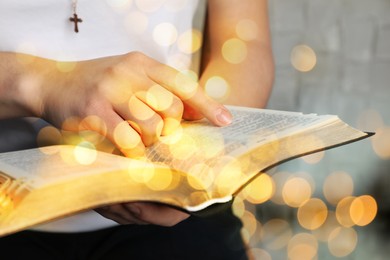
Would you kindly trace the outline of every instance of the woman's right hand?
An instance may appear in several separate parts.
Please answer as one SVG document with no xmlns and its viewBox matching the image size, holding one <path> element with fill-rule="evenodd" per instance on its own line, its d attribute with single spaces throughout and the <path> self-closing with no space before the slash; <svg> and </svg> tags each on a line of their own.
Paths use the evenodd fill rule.
<svg viewBox="0 0 390 260">
<path fill-rule="evenodd" d="M 165 135 L 170 133 L 178 127 L 184 114 L 191 114 L 202 115 L 216 125 L 222 126 L 230 123 L 231 115 L 225 107 L 209 98 L 196 82 L 174 69 L 138 52 L 132 52 L 127 54 L 77 62 L 60 62 L 34 57 L 28 64 L 18 63 L 20 56 L 28 56 L 21 53 L 16 60 L 16 54 L 10 53 L 0 55 L 6 57 L 7 66 L 0 66 L 11 71 L 0 70 L 0 76 L 6 75 L 0 83 L 0 91 L 6 94 L 0 95 L 1 117 L 34 115 L 43 118 L 57 127 L 68 131 L 92 130 L 106 137 L 125 155 L 131 157 L 142 154 L 144 147 L 150 145 L 156 141 L 160 135 Z M 68 122 L 78 122 L 73 124 Z"/>
</svg>

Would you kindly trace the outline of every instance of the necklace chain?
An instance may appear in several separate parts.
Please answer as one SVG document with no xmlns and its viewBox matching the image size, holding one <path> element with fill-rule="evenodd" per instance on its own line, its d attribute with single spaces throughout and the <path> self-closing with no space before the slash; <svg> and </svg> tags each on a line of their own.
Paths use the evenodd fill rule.
<svg viewBox="0 0 390 260">
<path fill-rule="evenodd" d="M 74 14 L 77 13 L 77 2 L 79 1 L 75 0 L 72 0 L 72 10 Z"/>
</svg>

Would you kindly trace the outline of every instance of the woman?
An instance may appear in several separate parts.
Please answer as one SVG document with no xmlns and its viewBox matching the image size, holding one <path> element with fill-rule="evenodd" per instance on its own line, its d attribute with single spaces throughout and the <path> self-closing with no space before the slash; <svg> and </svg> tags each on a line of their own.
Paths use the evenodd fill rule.
<svg viewBox="0 0 390 260">
<path fill-rule="evenodd" d="M 5 0 L 0 5 L 0 118 L 40 117 L 58 128 L 69 131 L 92 130 L 106 137 L 125 156 L 137 156 L 160 136 L 171 133 L 179 124 L 182 118 L 189 120 L 205 117 L 215 124 L 221 126 L 231 123 L 231 115 L 221 103 L 245 106 L 264 107 L 270 94 L 273 78 L 273 66 L 267 15 L 267 4 L 265 0 L 156 1 L 58 1 L 40 0 L 27 4 L 23 1 Z M 240 221 L 232 215 L 230 208 L 207 218 L 192 216 L 172 208 L 156 204 L 135 202 L 108 206 L 43 225 L 0 239 L 0 252 L 14 257 L 33 256 L 48 259 L 154 259 L 245 259 L 245 249 L 240 236 Z M 228 90 L 218 102 L 209 97 L 203 90 L 217 76 Z M 196 45 L 197 30 L 203 31 L 204 45 L 199 51 Z M 198 74 L 198 83 L 183 72 L 191 70 Z"/>
</svg>

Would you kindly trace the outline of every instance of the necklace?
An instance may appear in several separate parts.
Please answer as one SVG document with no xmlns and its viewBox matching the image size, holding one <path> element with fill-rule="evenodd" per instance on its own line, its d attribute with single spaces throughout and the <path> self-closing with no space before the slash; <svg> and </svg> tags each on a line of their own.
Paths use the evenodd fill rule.
<svg viewBox="0 0 390 260">
<path fill-rule="evenodd" d="M 69 21 L 74 23 L 74 30 L 77 34 L 79 32 L 78 25 L 79 21 L 81 23 L 82 21 L 83 20 L 79 18 L 77 14 L 77 1 L 79 0 L 72 0 L 72 6 L 73 16 L 69 18 Z"/>
</svg>

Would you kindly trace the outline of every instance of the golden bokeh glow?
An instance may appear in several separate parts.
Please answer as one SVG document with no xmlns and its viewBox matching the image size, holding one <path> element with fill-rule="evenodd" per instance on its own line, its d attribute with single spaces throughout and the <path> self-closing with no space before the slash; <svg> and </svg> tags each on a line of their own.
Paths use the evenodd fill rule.
<svg viewBox="0 0 390 260">
<path fill-rule="evenodd" d="M 190 69 L 185 69 L 181 71 L 181 73 L 188 77 L 191 80 L 195 82 L 197 82 L 199 79 L 198 73 Z"/>
<path fill-rule="evenodd" d="M 348 174 L 344 172 L 339 171 L 331 173 L 329 176 L 327 176 L 324 182 L 323 189 L 323 193 L 327 201 L 333 205 L 335 205 L 342 199 L 353 194 L 354 186 L 352 178 L 349 174 Z"/>
<path fill-rule="evenodd" d="M 75 155 L 74 150 L 76 146 L 73 147 L 69 149 L 59 149 L 59 154 L 62 160 L 63 161 L 68 164 L 71 165 L 75 165 L 80 164 L 76 159 Z"/>
<path fill-rule="evenodd" d="M 179 125 L 178 128 L 176 128 L 174 132 L 167 136 L 161 137 L 160 140 L 163 144 L 170 145 L 172 145 L 178 143 L 183 137 L 183 129 L 181 125 Z"/>
<path fill-rule="evenodd" d="M 251 248 L 247 250 L 249 258 L 249 259 L 254 260 L 272 260 L 272 258 L 270 254 L 265 250 L 260 248 Z"/>
<path fill-rule="evenodd" d="M 166 2 L 165 0 L 164 7 L 165 9 L 171 12 L 178 12 L 183 9 L 187 4 L 188 6 L 188 2 L 193 0 L 167 0 Z"/>
<path fill-rule="evenodd" d="M 318 248 L 318 243 L 316 239 L 313 235 L 305 233 L 298 233 L 292 237 L 288 244 L 288 255 L 289 259 L 295 259 L 299 260 L 304 259 L 315 259 L 317 254 Z"/>
<path fill-rule="evenodd" d="M 222 100 L 227 97 L 230 91 L 230 87 L 228 83 L 221 77 L 217 76 L 212 76 L 214 77 L 209 78 L 206 83 L 205 86 L 205 90 L 208 95 L 213 98 L 220 101 L 224 101 Z"/>
<path fill-rule="evenodd" d="M 247 47 L 245 42 L 237 38 L 233 38 L 228 40 L 223 44 L 222 49 L 222 55 L 225 60 L 230 63 L 234 64 L 238 64 L 244 61 L 247 57 Z"/>
<path fill-rule="evenodd" d="M 266 152 L 263 151 L 255 152 L 251 154 L 251 158 L 253 158 L 254 163 L 258 162 L 260 160 L 264 161 L 267 160 L 272 160 L 276 158 L 277 154 L 280 150 L 280 142 L 277 140 L 275 140 L 268 143 Z M 274 139 L 278 139 L 277 138 L 276 134 L 273 133 L 275 132 L 268 131 L 264 129 L 263 133 L 264 135 L 262 136 L 267 136 L 270 140 Z M 251 139 L 253 138 L 253 142 L 256 142 L 257 142 L 258 137 L 257 136 L 253 136 L 253 137 L 249 137 L 250 142 L 252 142 Z"/>
<path fill-rule="evenodd" d="M 161 23 L 156 26 L 153 31 L 153 38 L 154 40 L 158 45 L 166 47 L 171 45 L 175 43 L 177 39 L 178 35 L 177 29 L 176 28 L 173 24 L 169 23 Z"/>
<path fill-rule="evenodd" d="M 207 159 L 215 157 L 223 153 L 224 149 L 224 141 L 223 137 L 220 133 L 216 132 L 213 132 L 203 136 L 200 138 L 196 139 L 196 144 L 200 153 L 202 153 L 202 158 Z"/>
<path fill-rule="evenodd" d="M 13 208 L 12 198 L 9 196 L 8 195 L 5 191 L 1 190 L 0 191 L 0 217 L 2 217 L 4 212 L 6 212 L 12 208 Z"/>
<path fill-rule="evenodd" d="M 96 145 L 103 141 L 107 133 L 107 127 L 104 121 L 104 120 L 99 117 L 94 115 L 90 115 L 81 120 L 79 124 L 79 131 L 81 136 L 86 140 Z M 95 131 L 82 131 L 85 130 L 91 130 L 93 129 Z"/>
<path fill-rule="evenodd" d="M 120 104 L 120 105 L 127 102 L 133 94 L 132 89 L 129 85 L 129 81 L 120 76 L 113 76 L 111 77 L 107 77 L 102 81 L 100 83 L 101 88 L 100 88 L 105 97 L 107 97 L 110 102 L 114 105 L 116 104 Z M 117 72 L 113 71 L 113 75 L 115 75 Z M 118 75 L 122 72 L 118 71 L 118 74 Z"/>
<path fill-rule="evenodd" d="M 353 252 L 356 247 L 358 239 L 357 234 L 355 230 L 351 228 L 341 227 L 337 227 L 339 228 L 334 229 L 329 236 L 328 247 L 331 254 L 337 257 L 344 257 L 348 255 Z"/>
<path fill-rule="evenodd" d="M 192 29 L 183 33 L 179 36 L 177 44 L 180 51 L 184 53 L 191 54 L 197 52 L 200 48 L 202 44 L 202 33 L 198 30 Z"/>
<path fill-rule="evenodd" d="M 150 180 L 146 182 L 146 184 L 150 189 L 158 191 L 166 190 L 172 187 L 170 187 L 173 181 L 173 176 L 171 171 L 167 170 L 168 171 L 159 171 L 153 175 L 151 179 Z"/>
<path fill-rule="evenodd" d="M 301 157 L 302 160 L 309 164 L 314 164 L 319 163 L 324 157 L 325 153 L 324 151 L 320 151 L 318 152 Z"/>
<path fill-rule="evenodd" d="M 162 6 L 164 4 L 165 0 L 135 0 L 135 4 L 138 8 L 139 9 L 144 12 L 149 13 L 155 12 L 159 10 Z"/>
<path fill-rule="evenodd" d="M 191 167 L 189 171 L 189 176 L 188 181 L 191 186 L 196 189 L 207 189 L 212 185 L 214 178 L 213 179 L 214 174 L 211 168 L 205 164 L 196 164 Z M 192 176 L 196 176 L 196 178 L 192 178 Z M 202 181 L 199 183 L 198 179 Z"/>
<path fill-rule="evenodd" d="M 194 96 L 196 93 L 199 87 L 197 82 L 195 81 L 190 77 L 183 73 L 177 73 L 176 77 L 175 78 L 174 84 L 177 91 L 181 97 L 182 100 L 186 100 Z"/>
<path fill-rule="evenodd" d="M 245 211 L 245 206 L 244 199 L 240 196 L 236 196 L 234 199 L 232 207 L 232 210 L 235 216 L 238 216 L 236 217 L 241 218 L 243 215 Z"/>
<path fill-rule="evenodd" d="M 385 159 L 390 159 L 390 127 L 386 126 L 385 126 L 378 129 L 377 130 L 375 135 L 371 138 L 372 144 L 372 146 L 375 152 L 380 158 Z"/>
<path fill-rule="evenodd" d="M 167 109 L 171 106 L 172 106 L 173 100 L 173 94 L 162 87 L 158 85 L 153 86 L 147 90 L 146 96 L 147 104 L 157 111 L 163 111 Z"/>
<path fill-rule="evenodd" d="M 169 150 L 172 155 L 175 159 L 182 160 L 186 160 L 192 156 L 197 152 L 198 148 L 195 141 L 191 136 L 182 134 L 179 140 L 173 145 L 169 146 Z"/>
<path fill-rule="evenodd" d="M 293 49 L 291 53 L 291 62 L 294 68 L 302 72 L 307 72 L 311 70 L 315 67 L 317 60 L 316 54 L 315 53 L 312 48 L 306 45 L 298 45 L 293 48 Z"/>
<path fill-rule="evenodd" d="M 287 180 L 283 187 L 282 195 L 283 197 L 284 202 L 288 205 L 292 207 L 298 207 L 308 200 L 309 200 L 313 192 L 309 182 L 306 179 L 298 177 L 292 177 L 291 179 Z"/>
<path fill-rule="evenodd" d="M 191 57 L 193 56 L 179 51 L 175 51 L 167 56 L 167 65 L 172 67 L 176 69 L 189 76 L 191 76 L 187 74 L 187 68 L 191 66 L 192 62 Z"/>
<path fill-rule="evenodd" d="M 248 19 L 244 19 L 240 21 L 239 21 L 236 26 L 236 33 L 237 35 L 241 40 L 248 41 L 256 39 L 258 35 L 258 25 L 252 20 Z"/>
<path fill-rule="evenodd" d="M 47 126 L 40 129 L 40 130 L 37 136 L 37 144 L 39 147 L 49 145 L 57 144 L 61 144 L 62 142 L 62 135 L 60 131 L 56 128 L 52 126 Z M 47 150 L 42 150 L 42 152 L 45 151 Z"/>
<path fill-rule="evenodd" d="M 138 158 L 137 161 L 131 160 L 133 161 L 129 161 L 128 169 L 128 173 L 131 178 L 136 182 L 141 183 L 146 183 L 151 180 L 155 173 L 155 169 L 153 165 L 141 165 L 141 163 L 146 161 L 146 158 Z"/>
<path fill-rule="evenodd" d="M 180 128 L 180 125 L 181 121 L 176 118 L 166 117 L 166 119 L 165 117 L 161 123 L 161 127 L 163 127 L 163 129 L 161 133 L 162 136 L 166 135 L 170 135 L 178 129 Z"/>
<path fill-rule="evenodd" d="M 128 102 L 128 109 L 133 112 L 132 115 L 137 119 L 143 121 L 144 121 L 151 119 L 154 115 L 155 117 L 155 112 L 147 106 L 135 96 L 132 96 Z"/>
<path fill-rule="evenodd" d="M 228 156 L 224 156 L 220 158 L 220 163 L 225 162 L 215 182 L 217 185 L 217 191 L 221 194 L 228 194 L 234 191 L 232 189 L 232 184 L 234 183 L 238 183 L 243 179 L 243 175 L 241 165 L 236 159 Z"/>
<path fill-rule="evenodd" d="M 348 196 L 339 201 L 336 207 L 336 217 L 338 221 L 342 226 L 347 227 L 351 227 L 355 224 L 351 217 L 350 211 L 351 205 L 355 199 L 355 197 L 353 196 Z"/>
<path fill-rule="evenodd" d="M 372 109 L 368 109 L 360 113 L 357 122 L 357 128 L 360 129 L 366 129 L 366 131 L 375 131 L 380 128 L 384 127 L 384 123 L 383 119 L 381 115 L 378 111 Z"/>
<path fill-rule="evenodd" d="M 286 246 L 289 242 L 292 236 L 292 231 L 290 226 L 288 222 L 282 219 L 275 219 L 277 218 L 269 220 L 267 223 L 264 224 L 262 229 L 263 233 L 263 237 L 262 241 L 263 243 L 268 249 L 273 250 L 277 250 L 281 249 Z"/>
<path fill-rule="evenodd" d="M 135 0 L 135 3 L 138 9 L 139 8 L 141 11 L 146 12 L 154 12 L 161 8 L 165 1 L 166 0 Z"/>
<path fill-rule="evenodd" d="M 132 0 L 106 0 L 107 4 L 112 8 L 119 11 L 124 9 L 128 7 L 132 4 Z"/>
<path fill-rule="evenodd" d="M 132 149 L 136 147 L 141 142 L 141 138 L 140 137 L 136 132 L 131 130 L 129 125 L 128 122 L 124 121 L 117 125 L 114 131 L 114 137 L 115 143 L 119 145 L 122 149 Z"/>
<path fill-rule="evenodd" d="M 376 215 L 377 211 L 377 204 L 375 200 L 372 196 L 367 195 L 363 195 L 354 199 L 352 203 L 351 202 L 350 210 L 351 218 L 354 223 L 359 226 L 365 226 L 372 222 L 374 219 Z"/>
<path fill-rule="evenodd" d="M 272 179 L 268 174 L 262 173 L 246 186 L 242 192 L 244 193 L 244 196 L 250 203 L 257 204 L 263 203 L 271 198 L 274 193 L 275 189 L 275 185 Z"/>
<path fill-rule="evenodd" d="M 330 233 L 336 228 L 340 226 L 335 215 L 335 212 L 333 211 L 328 211 L 327 217 L 326 220 L 323 225 L 321 225 L 318 229 L 312 230 L 312 234 L 320 241 L 324 242 L 328 242 Z"/>
<path fill-rule="evenodd" d="M 59 71 L 65 73 L 71 72 L 76 68 L 77 64 L 77 62 L 62 62 L 58 61 L 57 63 L 56 61 L 56 66 Z"/>
<path fill-rule="evenodd" d="M 68 131 L 61 131 L 62 136 L 63 140 L 63 143 L 67 145 L 71 145 L 75 146 L 84 141 L 86 141 L 78 132 Z"/>
<path fill-rule="evenodd" d="M 274 194 L 271 199 L 271 201 L 275 203 L 280 205 L 284 205 L 285 203 L 283 195 L 284 186 L 286 182 L 290 179 L 292 174 L 288 172 L 284 171 L 281 171 L 274 173 L 272 176 L 275 186 L 275 190 Z"/>
<path fill-rule="evenodd" d="M 77 117 L 67 117 L 63 122 L 61 127 L 63 130 L 70 131 L 76 131 L 76 132 L 80 130 L 80 124 L 82 120 L 81 118 Z"/>
<path fill-rule="evenodd" d="M 73 151 L 74 152 L 74 156 L 77 162 L 83 165 L 89 165 L 96 161 L 97 156 L 97 152 L 95 147 L 92 143 L 86 142 L 82 142 L 75 147 Z"/>
<path fill-rule="evenodd" d="M 139 170 L 129 169 L 129 174 L 132 179 L 136 182 L 141 183 L 145 183 L 149 181 L 154 175 L 155 172 L 154 169 L 155 168 L 149 167 L 141 170 Z"/>
<path fill-rule="evenodd" d="M 299 222 L 301 226 L 309 230 L 314 230 L 320 227 L 325 221 L 327 217 L 328 211 L 326 204 L 321 200 L 317 198 L 312 198 L 306 202 L 298 208 L 297 217 Z"/>
<path fill-rule="evenodd" d="M 241 218 L 241 219 L 243 223 L 243 229 L 247 231 L 248 238 L 249 238 L 254 235 L 255 231 L 256 233 L 258 223 L 254 214 L 247 210 L 246 210 Z M 249 242 L 249 239 L 248 240 Z"/>
</svg>

